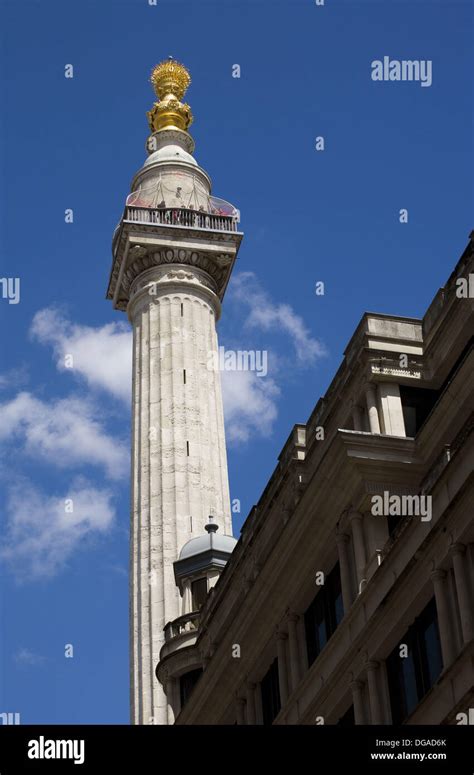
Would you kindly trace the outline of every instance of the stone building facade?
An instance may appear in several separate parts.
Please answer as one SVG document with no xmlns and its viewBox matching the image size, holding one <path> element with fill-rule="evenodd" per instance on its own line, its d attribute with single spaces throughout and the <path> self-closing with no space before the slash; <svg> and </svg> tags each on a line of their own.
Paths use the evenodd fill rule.
<svg viewBox="0 0 474 775">
<path fill-rule="evenodd" d="M 220 374 L 214 357 L 218 350 L 216 324 L 242 238 L 237 208 L 211 194 L 211 179 L 194 157 L 190 106 L 181 102 L 191 79 L 185 67 L 171 58 L 155 67 L 151 77 L 158 99 L 149 112 L 148 158 L 134 177 L 122 217 L 113 237 L 113 258 L 107 295 L 116 310 L 126 311 L 133 329 L 132 461 L 130 593 L 131 715 L 134 724 L 350 724 L 450 723 L 474 706 L 474 569 L 474 353 L 474 271 L 472 238 L 444 288 L 438 292 L 423 319 L 365 313 L 350 341 L 337 374 L 305 424 L 294 426 L 264 493 L 247 518 L 238 543 L 232 533 Z"/>
<path fill-rule="evenodd" d="M 202 600 L 188 599 L 178 620 L 168 623 L 156 673 L 171 705 L 176 724 L 454 724 L 474 707 L 474 296 L 465 290 L 474 284 L 474 234 L 444 287 L 439 290 L 422 319 L 365 313 L 345 350 L 344 359 L 324 397 L 319 400 L 307 422 L 294 426 L 260 500 L 247 517 L 238 544 L 213 549 L 209 542 L 193 548 L 175 564 L 175 582 L 182 587 L 182 573 L 195 580 L 213 568 L 218 580 Z"/>
</svg>

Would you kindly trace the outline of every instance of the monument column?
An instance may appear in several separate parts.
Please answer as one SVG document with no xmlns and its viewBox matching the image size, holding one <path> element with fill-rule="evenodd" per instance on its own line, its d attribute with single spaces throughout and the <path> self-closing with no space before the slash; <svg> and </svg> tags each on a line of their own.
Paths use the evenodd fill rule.
<svg viewBox="0 0 474 775">
<path fill-rule="evenodd" d="M 156 66 L 151 79 L 158 98 L 148 116 L 151 133 L 147 144 L 149 157 L 134 178 L 125 211 L 113 238 L 113 263 L 107 295 L 117 309 L 126 311 L 133 328 L 132 451 L 130 602 L 131 619 L 131 693 L 132 723 L 141 724 L 174 722 L 167 698 L 155 674 L 164 640 L 164 626 L 181 615 L 183 608 L 172 567 L 185 543 L 200 534 L 210 513 L 223 534 L 232 535 L 232 528 L 216 325 L 221 312 L 221 304 L 243 234 L 237 231 L 238 213 L 230 204 L 211 196 L 211 179 L 193 158 L 194 142 L 187 130 L 192 120 L 191 108 L 181 101 L 190 82 L 189 72 L 172 58 Z M 184 605 L 185 612 L 190 604 L 188 588 Z"/>
</svg>

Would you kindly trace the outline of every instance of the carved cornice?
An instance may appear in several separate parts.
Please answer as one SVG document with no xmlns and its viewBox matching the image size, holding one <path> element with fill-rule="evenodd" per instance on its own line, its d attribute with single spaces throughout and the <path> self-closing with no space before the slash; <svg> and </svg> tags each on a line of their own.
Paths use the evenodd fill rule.
<svg viewBox="0 0 474 775">
<path fill-rule="evenodd" d="M 172 264 L 178 264 L 183 267 L 188 266 L 200 270 L 200 282 L 218 295 L 220 289 L 226 280 L 229 268 L 232 262 L 232 257 L 224 253 L 215 256 L 185 248 L 169 247 L 158 250 L 147 249 L 140 246 L 136 246 L 130 249 L 127 265 L 122 277 L 121 288 L 121 297 L 130 300 L 133 294 L 132 286 L 140 275 L 151 268 Z M 174 274 L 175 279 L 185 279 L 184 275 Z"/>
<path fill-rule="evenodd" d="M 206 231 L 174 226 L 165 226 L 153 224 L 136 224 L 123 220 L 115 233 L 113 244 L 113 259 L 107 294 L 107 298 L 114 300 L 114 304 L 117 309 L 126 310 L 130 296 L 130 286 L 139 274 L 154 266 L 173 263 L 186 264 L 197 267 L 207 273 L 214 282 L 218 296 L 222 301 L 242 236 L 240 232 L 230 232 Z"/>
</svg>

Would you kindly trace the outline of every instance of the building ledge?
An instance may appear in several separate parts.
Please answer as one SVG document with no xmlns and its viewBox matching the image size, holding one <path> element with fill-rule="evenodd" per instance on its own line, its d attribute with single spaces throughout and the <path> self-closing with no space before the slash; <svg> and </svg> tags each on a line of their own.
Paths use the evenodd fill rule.
<svg viewBox="0 0 474 775">
<path fill-rule="evenodd" d="M 186 673 L 196 668 L 202 668 L 203 664 L 200 652 L 194 643 L 183 643 L 180 648 L 160 658 L 160 660 L 155 670 L 156 679 L 165 687 L 167 683 L 170 679 L 177 678 Z"/>
</svg>

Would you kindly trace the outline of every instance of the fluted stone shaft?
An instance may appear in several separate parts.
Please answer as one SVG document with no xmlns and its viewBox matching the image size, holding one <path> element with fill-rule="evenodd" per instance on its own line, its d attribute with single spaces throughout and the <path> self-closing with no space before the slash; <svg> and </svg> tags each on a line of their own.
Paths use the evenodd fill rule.
<svg viewBox="0 0 474 775">
<path fill-rule="evenodd" d="M 174 722 L 164 691 L 154 675 L 164 638 L 163 627 L 180 615 L 180 600 L 174 577 L 173 566 L 184 543 L 201 534 L 209 515 L 213 515 L 222 533 L 232 534 L 220 375 L 210 352 L 217 352 L 216 320 L 220 310 L 219 301 L 203 271 L 191 267 L 171 264 L 144 271 L 133 285 L 128 312 L 134 331 L 133 370 L 131 601 L 132 721 L 139 724 L 165 724 Z"/>
</svg>

